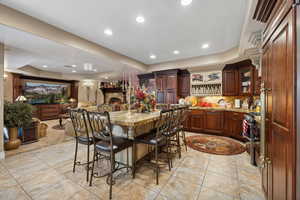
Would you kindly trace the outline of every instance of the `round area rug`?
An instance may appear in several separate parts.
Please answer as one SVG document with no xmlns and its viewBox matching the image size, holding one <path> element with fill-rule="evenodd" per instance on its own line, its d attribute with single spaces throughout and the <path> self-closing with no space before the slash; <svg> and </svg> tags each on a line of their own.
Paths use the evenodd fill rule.
<svg viewBox="0 0 300 200">
<path fill-rule="evenodd" d="M 186 138 L 187 145 L 193 149 L 199 151 L 212 154 L 223 155 L 233 155 L 240 154 L 244 152 L 245 152 L 246 148 L 241 144 L 239 142 L 229 138 L 218 136 L 197 135 L 193 136 L 191 136 Z"/>
</svg>

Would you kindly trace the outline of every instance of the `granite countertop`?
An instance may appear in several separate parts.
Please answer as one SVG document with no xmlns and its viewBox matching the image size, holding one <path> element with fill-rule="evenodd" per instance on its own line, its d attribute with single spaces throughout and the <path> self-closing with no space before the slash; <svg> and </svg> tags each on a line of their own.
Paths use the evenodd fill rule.
<svg viewBox="0 0 300 200">
<path fill-rule="evenodd" d="M 189 109 L 194 110 L 213 110 L 228 111 L 238 112 L 242 113 L 246 113 L 255 112 L 255 110 L 249 110 L 238 108 L 232 108 L 216 107 L 204 107 L 194 106 L 192 107 L 193 106 L 189 107 Z"/>
<path fill-rule="evenodd" d="M 138 113 L 134 111 L 133 110 L 130 114 L 128 111 L 120 111 L 110 112 L 111 123 L 115 125 L 126 126 L 130 127 L 134 127 L 146 124 L 157 120 L 160 116 L 160 111 L 158 110 L 153 112 L 147 113 Z"/>
</svg>

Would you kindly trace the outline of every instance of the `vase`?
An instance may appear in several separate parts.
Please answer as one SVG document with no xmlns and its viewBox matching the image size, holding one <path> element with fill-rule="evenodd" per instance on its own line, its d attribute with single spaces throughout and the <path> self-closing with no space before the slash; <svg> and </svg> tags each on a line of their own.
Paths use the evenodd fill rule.
<svg viewBox="0 0 300 200">
<path fill-rule="evenodd" d="M 21 146 L 21 141 L 22 140 L 18 139 L 18 128 L 14 127 L 15 128 L 10 128 L 9 131 L 9 141 L 5 143 L 4 148 L 5 146 L 5 150 L 11 150 L 19 148 L 20 144 Z"/>
</svg>

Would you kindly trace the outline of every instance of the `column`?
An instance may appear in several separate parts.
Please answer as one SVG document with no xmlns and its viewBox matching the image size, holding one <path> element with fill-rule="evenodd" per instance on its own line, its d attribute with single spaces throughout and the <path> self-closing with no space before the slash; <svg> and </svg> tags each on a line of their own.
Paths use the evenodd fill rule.
<svg viewBox="0 0 300 200">
<path fill-rule="evenodd" d="M 4 44 L 0 43 L 0 160 L 5 158 L 4 150 L 3 133 L 3 126 L 4 128 L 3 119 L 3 111 L 4 97 L 3 93 L 4 93 L 3 89 L 4 90 L 3 86 L 4 82 Z"/>
</svg>

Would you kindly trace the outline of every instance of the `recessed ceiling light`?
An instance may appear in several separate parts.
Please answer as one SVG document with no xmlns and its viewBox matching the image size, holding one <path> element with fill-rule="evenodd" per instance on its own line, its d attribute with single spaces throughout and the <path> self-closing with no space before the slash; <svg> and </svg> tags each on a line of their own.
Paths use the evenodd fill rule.
<svg viewBox="0 0 300 200">
<path fill-rule="evenodd" d="M 178 50 L 174 50 L 173 52 L 176 56 L 177 55 L 180 53 Z"/>
<path fill-rule="evenodd" d="M 70 66 L 74 67 L 72 68 L 76 68 L 78 66 L 74 64 Z"/>
<path fill-rule="evenodd" d="M 153 54 L 151 55 L 150 56 L 151 59 L 156 59 L 156 55 Z"/>
<path fill-rule="evenodd" d="M 72 70 L 72 73 L 76 73 L 77 71 L 76 70 Z"/>
<path fill-rule="evenodd" d="M 106 77 L 103 78 L 108 79 L 107 75 Z"/>
<path fill-rule="evenodd" d="M 142 16 L 137 16 L 136 18 L 136 22 L 139 23 L 144 23 L 145 22 L 145 18 Z"/>
<path fill-rule="evenodd" d="M 43 65 L 43 68 L 48 68 L 48 66 L 47 65 Z"/>
<path fill-rule="evenodd" d="M 191 4 L 192 2 L 192 0 L 181 0 L 181 5 L 183 6 L 187 6 Z"/>
<path fill-rule="evenodd" d="M 106 35 L 111 36 L 113 33 L 111 29 L 105 29 L 104 32 Z"/>
<path fill-rule="evenodd" d="M 93 69 L 94 72 L 97 72 L 97 69 Z"/>
<path fill-rule="evenodd" d="M 207 44 L 203 44 L 202 47 L 204 49 L 208 48 L 209 46 L 209 44 L 205 43 Z"/>
</svg>

